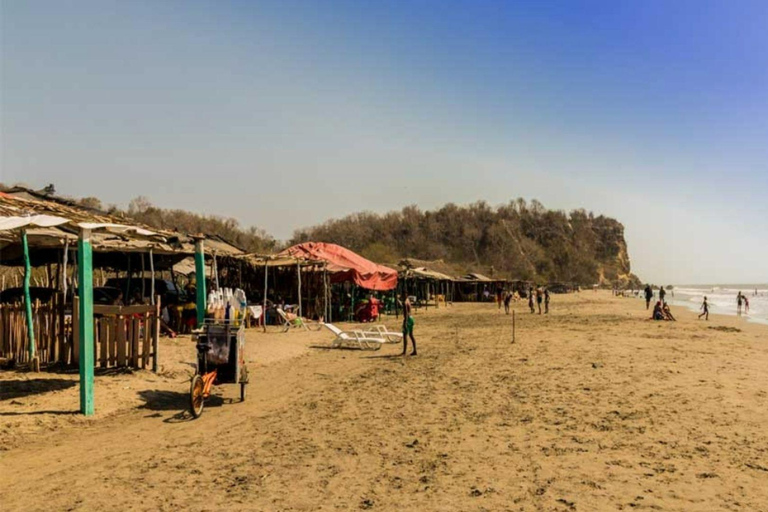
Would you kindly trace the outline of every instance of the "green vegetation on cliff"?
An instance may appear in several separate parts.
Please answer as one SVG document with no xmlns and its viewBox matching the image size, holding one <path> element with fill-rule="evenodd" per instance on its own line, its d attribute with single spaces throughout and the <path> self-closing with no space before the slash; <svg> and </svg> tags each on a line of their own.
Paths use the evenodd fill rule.
<svg viewBox="0 0 768 512">
<path fill-rule="evenodd" d="M 623 225 L 613 219 L 579 209 L 568 213 L 546 209 L 540 202 L 518 199 L 494 208 L 482 201 L 466 206 L 448 204 L 434 211 L 422 211 L 415 206 L 409 206 L 400 211 L 383 214 L 359 213 L 296 232 L 291 243 L 313 240 L 338 243 L 378 262 L 392 262 L 404 257 L 432 260 L 441 259 L 468 269 L 510 278 L 544 281 L 563 281 L 587 285 L 595 283 L 626 285 L 639 283 L 637 277 L 631 275 Z"/>
</svg>

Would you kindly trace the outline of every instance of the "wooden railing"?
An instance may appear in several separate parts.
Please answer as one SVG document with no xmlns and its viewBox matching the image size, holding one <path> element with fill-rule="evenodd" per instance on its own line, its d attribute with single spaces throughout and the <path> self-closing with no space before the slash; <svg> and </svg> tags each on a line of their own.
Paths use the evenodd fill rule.
<svg viewBox="0 0 768 512">
<path fill-rule="evenodd" d="M 35 334 L 36 351 L 41 363 L 46 364 L 62 361 L 68 361 L 70 356 L 72 343 L 71 318 L 65 314 L 65 306 L 62 294 L 54 294 L 50 302 L 43 304 L 36 300 L 33 306 L 33 326 Z M 12 304 L 0 304 L 0 357 L 14 360 L 18 363 L 29 363 L 29 345 L 28 332 L 24 306 L 21 302 Z"/>
<path fill-rule="evenodd" d="M 107 368 L 120 367 L 143 368 L 150 367 L 156 372 L 160 322 L 160 302 L 158 297 L 155 305 L 118 306 L 94 305 L 94 362 L 96 367 Z M 67 366 L 79 365 L 79 301 L 76 297 L 73 306 L 65 308 L 61 296 L 57 294 L 49 304 L 36 304 L 33 310 L 36 348 L 41 364 L 49 365 L 58 363 Z M 19 363 L 27 363 L 29 345 L 23 304 L 0 305 L 0 358 L 12 359 Z"/>
</svg>

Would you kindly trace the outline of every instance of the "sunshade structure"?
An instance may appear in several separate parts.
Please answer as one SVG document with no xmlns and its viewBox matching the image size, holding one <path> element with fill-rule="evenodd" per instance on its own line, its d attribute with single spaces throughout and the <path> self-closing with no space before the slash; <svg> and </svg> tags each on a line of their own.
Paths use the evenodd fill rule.
<svg viewBox="0 0 768 512">
<path fill-rule="evenodd" d="M 350 281 L 364 289 L 380 291 L 387 291 L 395 289 L 397 285 L 398 274 L 396 270 L 372 262 L 348 249 L 335 244 L 319 242 L 309 242 L 295 245 L 279 253 L 278 257 L 289 257 L 324 262 L 332 283 L 338 283 Z"/>
<path fill-rule="evenodd" d="M 10 232 L 18 222 L 24 222 L 29 241 L 29 247 L 36 265 L 61 262 L 61 250 L 66 246 L 76 247 L 79 228 L 94 229 L 91 240 L 94 252 L 94 266 L 118 269 L 140 268 L 141 254 L 154 253 L 156 269 L 169 269 L 173 264 L 195 253 L 195 242 L 191 236 L 177 232 L 150 228 L 134 221 L 76 205 L 64 199 L 39 197 L 32 191 L 18 188 L 18 192 L 0 193 L 0 226 L 7 231 L 0 230 L 0 263 L 11 266 L 21 265 L 23 256 L 18 236 Z M 239 254 L 243 251 L 215 235 L 203 236 L 205 243 L 205 251 L 209 258 L 214 254 L 225 256 Z M 63 219 L 67 222 L 57 222 L 53 219 Z"/>
</svg>

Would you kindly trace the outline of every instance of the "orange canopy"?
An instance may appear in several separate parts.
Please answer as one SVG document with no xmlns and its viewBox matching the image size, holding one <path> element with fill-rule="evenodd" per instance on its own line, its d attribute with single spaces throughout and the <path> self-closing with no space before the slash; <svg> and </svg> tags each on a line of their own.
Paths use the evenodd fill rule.
<svg viewBox="0 0 768 512">
<path fill-rule="evenodd" d="M 326 263 L 328 271 L 332 273 L 331 282 L 337 282 L 354 281 L 355 284 L 366 289 L 382 291 L 391 290 L 397 286 L 397 271 L 370 261 L 355 253 L 350 250 L 335 244 L 318 242 L 308 242 L 293 246 L 283 251 L 278 255 L 315 260 L 322 260 Z"/>
</svg>

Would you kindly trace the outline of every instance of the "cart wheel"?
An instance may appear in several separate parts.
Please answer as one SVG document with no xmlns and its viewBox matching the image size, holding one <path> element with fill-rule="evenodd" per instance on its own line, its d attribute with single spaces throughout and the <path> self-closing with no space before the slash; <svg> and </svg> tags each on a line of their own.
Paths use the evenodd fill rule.
<svg viewBox="0 0 768 512">
<path fill-rule="evenodd" d="M 204 405 L 204 389 L 205 385 L 203 379 L 199 374 L 196 374 L 192 377 L 190 389 L 190 409 L 193 416 L 197 418 L 202 414 Z"/>
</svg>

